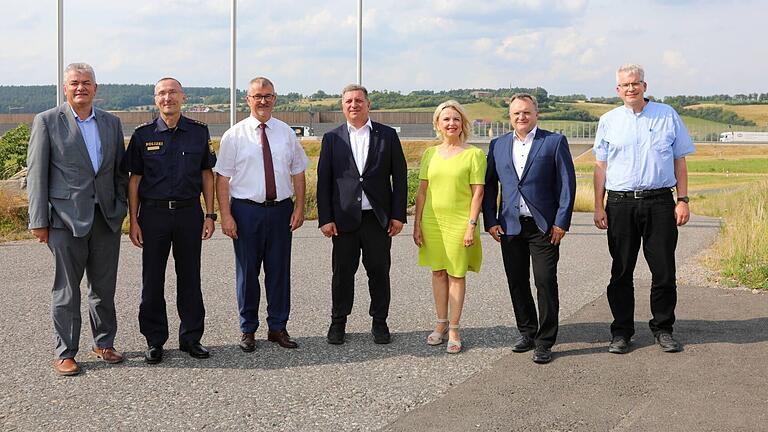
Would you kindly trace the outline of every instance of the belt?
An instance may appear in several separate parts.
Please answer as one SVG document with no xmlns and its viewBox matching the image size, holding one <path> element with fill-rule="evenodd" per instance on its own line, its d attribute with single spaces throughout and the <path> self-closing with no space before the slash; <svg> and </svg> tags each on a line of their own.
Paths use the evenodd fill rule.
<svg viewBox="0 0 768 432">
<path fill-rule="evenodd" d="M 608 196 L 615 198 L 630 198 L 637 199 L 650 198 L 664 195 L 671 194 L 671 188 L 662 188 L 658 189 L 648 190 L 624 191 L 608 191 Z"/>
<path fill-rule="evenodd" d="M 535 222 L 534 218 L 531 216 L 520 215 L 519 218 L 520 222 Z"/>
<path fill-rule="evenodd" d="M 172 210 L 181 208 L 190 207 L 196 205 L 200 206 L 200 202 L 199 198 L 191 198 L 193 199 L 179 200 L 161 200 L 145 199 L 141 201 L 142 205 L 150 207 L 163 208 Z"/>
<path fill-rule="evenodd" d="M 248 204 L 255 205 L 261 207 L 274 207 L 282 203 L 290 200 L 290 197 L 283 200 L 278 201 L 274 200 L 269 200 L 262 202 L 256 202 L 248 199 L 234 198 L 232 199 L 243 202 Z"/>
</svg>

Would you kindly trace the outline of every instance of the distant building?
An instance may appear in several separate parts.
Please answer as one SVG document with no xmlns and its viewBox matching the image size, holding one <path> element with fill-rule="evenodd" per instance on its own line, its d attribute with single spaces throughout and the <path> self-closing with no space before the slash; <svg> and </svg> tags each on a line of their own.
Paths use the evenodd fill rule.
<svg viewBox="0 0 768 432">
<path fill-rule="evenodd" d="M 471 94 L 470 95 L 477 99 L 482 98 L 492 97 L 493 96 L 493 92 L 489 91 L 473 91 L 469 93 Z"/>
</svg>

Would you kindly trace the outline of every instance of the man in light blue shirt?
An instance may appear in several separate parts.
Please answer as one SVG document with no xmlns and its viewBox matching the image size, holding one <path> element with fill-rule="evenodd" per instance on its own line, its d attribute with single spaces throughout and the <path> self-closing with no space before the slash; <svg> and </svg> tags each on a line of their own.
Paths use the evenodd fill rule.
<svg viewBox="0 0 768 432">
<path fill-rule="evenodd" d="M 90 115 L 84 120 L 80 118 L 74 108 L 70 107 L 75 118 L 76 122 L 84 140 L 86 147 L 94 172 L 98 172 L 101 161 L 101 143 L 97 124 L 95 118 L 95 114 L 93 110 L 91 110 Z"/>
<path fill-rule="evenodd" d="M 677 229 L 689 220 L 687 189 L 687 168 L 685 156 L 694 152 L 694 146 L 683 122 L 672 106 L 650 101 L 643 96 L 647 88 L 642 67 L 635 64 L 620 66 L 617 72 L 617 93 L 625 104 L 608 112 L 600 118 L 593 151 L 596 158 L 594 175 L 595 208 L 594 221 L 598 229 L 608 229 L 608 245 L 613 261 L 607 294 L 614 320 L 611 326 L 612 338 L 608 352 L 619 354 L 628 353 L 631 338 L 634 333 L 634 296 L 633 273 L 642 241 L 644 255 L 652 274 L 650 299 L 653 318 L 648 324 L 662 350 L 666 352 L 679 352 L 683 347 L 672 336 L 676 305 L 675 252 L 678 234 Z M 672 188 L 677 191 L 677 202 L 673 199 Z M 605 207 L 604 202 L 606 190 L 608 195 Z"/>
</svg>

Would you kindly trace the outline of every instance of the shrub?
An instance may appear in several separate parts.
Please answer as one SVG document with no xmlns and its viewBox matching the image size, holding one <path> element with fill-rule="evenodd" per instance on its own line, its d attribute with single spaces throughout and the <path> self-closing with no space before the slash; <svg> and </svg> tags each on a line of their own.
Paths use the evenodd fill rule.
<svg viewBox="0 0 768 432">
<path fill-rule="evenodd" d="M 27 149 L 30 136 L 30 128 L 25 124 L 20 124 L 15 128 L 8 131 L 0 137 L 0 179 L 7 179 L 19 171 L 26 165 Z"/>
</svg>

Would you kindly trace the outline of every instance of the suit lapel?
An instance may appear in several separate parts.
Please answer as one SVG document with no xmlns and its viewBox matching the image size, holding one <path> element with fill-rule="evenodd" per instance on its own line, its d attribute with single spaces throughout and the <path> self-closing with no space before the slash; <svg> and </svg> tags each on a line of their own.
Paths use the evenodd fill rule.
<svg viewBox="0 0 768 432">
<path fill-rule="evenodd" d="M 518 174 L 514 166 L 513 155 L 514 135 L 514 131 L 509 134 L 501 139 L 499 144 L 502 144 L 500 151 L 501 150 L 504 156 L 503 162 L 505 163 L 507 168 L 512 171 L 512 172 L 519 182 Z"/>
<path fill-rule="evenodd" d="M 112 161 L 113 146 L 107 145 L 109 136 L 108 132 L 108 123 L 103 112 L 94 108 L 96 116 L 97 128 L 98 128 L 101 146 L 101 159 L 99 169 L 108 161 Z"/>
<path fill-rule="evenodd" d="M 83 160 L 88 162 L 87 164 L 93 173 L 93 169 L 90 157 L 83 137 L 78 126 L 72 110 L 66 102 L 65 104 L 61 105 L 59 114 L 60 118 L 68 132 L 68 136 L 74 138 L 74 145 L 81 154 L 84 159 Z M 71 142 L 69 139 L 64 142 Z"/>
<path fill-rule="evenodd" d="M 544 137 L 541 129 L 537 129 L 537 131 L 535 135 L 528 155 L 526 159 L 526 162 L 521 178 L 525 177 L 530 169 L 533 160 L 536 156 L 542 146 L 544 141 Z"/>
<path fill-rule="evenodd" d="M 364 174 L 368 170 L 372 163 L 372 158 L 377 157 L 380 145 L 380 132 L 377 124 L 372 122 L 371 130 L 369 136 L 369 147 L 366 160 L 363 171 Z"/>
<path fill-rule="evenodd" d="M 346 123 L 341 126 L 338 134 L 343 142 L 343 146 L 345 150 L 347 157 L 348 161 L 355 169 L 360 174 L 356 163 L 352 149 L 350 136 L 348 127 Z"/>
</svg>

